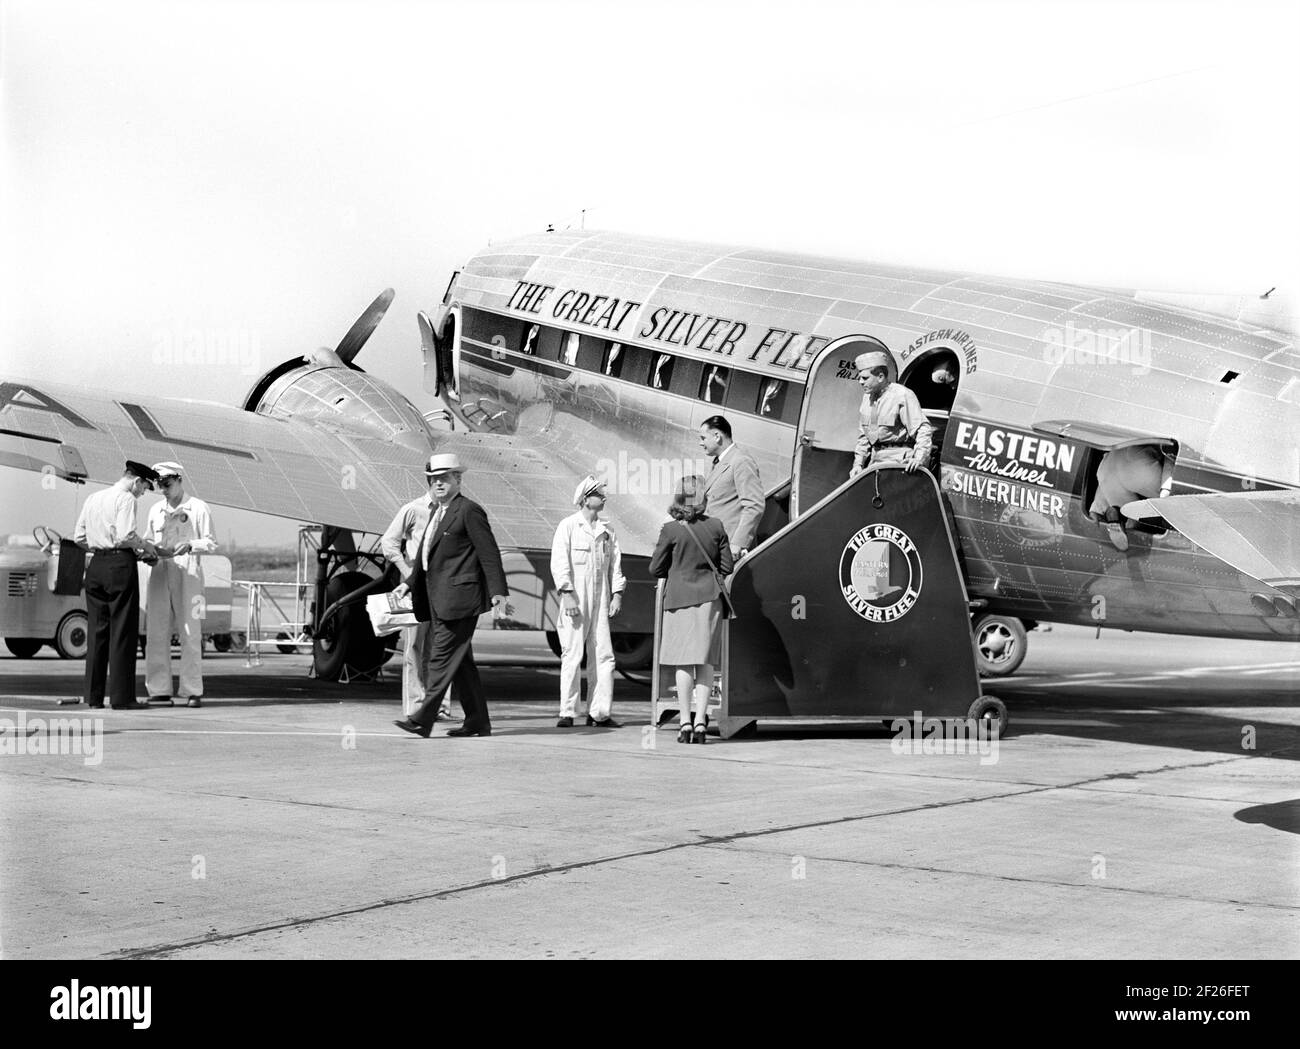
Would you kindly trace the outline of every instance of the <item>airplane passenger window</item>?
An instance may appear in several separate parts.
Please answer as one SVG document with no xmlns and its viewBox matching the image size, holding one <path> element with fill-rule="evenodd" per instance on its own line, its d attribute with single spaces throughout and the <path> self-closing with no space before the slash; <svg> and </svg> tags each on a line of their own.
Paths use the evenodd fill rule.
<svg viewBox="0 0 1300 1049">
<path fill-rule="evenodd" d="M 711 403 L 720 404 L 724 401 L 730 377 L 730 368 L 712 365 L 705 368 L 698 394 L 699 399 Z"/>
<path fill-rule="evenodd" d="M 579 334 L 572 332 L 567 335 L 564 344 L 564 348 L 561 359 L 564 364 L 571 366 L 576 366 L 578 357 L 579 347 Z"/>
<path fill-rule="evenodd" d="M 659 390 L 667 390 L 672 377 L 672 373 L 675 359 L 671 354 L 661 353 L 656 355 L 647 382 L 652 388 Z"/>
<path fill-rule="evenodd" d="M 539 332 L 539 326 L 534 324 L 530 326 L 525 336 L 520 348 L 520 353 L 531 355 L 536 352 L 536 343 Z"/>
<path fill-rule="evenodd" d="M 762 417 L 780 417 L 782 407 L 787 390 L 787 384 L 782 380 L 769 379 L 764 382 L 760 390 L 756 413 Z"/>
<path fill-rule="evenodd" d="M 535 353 L 539 358 L 550 361 L 560 361 L 565 333 L 558 329 L 547 327 L 542 327 L 537 342 Z"/>
<path fill-rule="evenodd" d="M 580 338 L 576 366 L 581 369 L 591 371 L 601 371 L 607 345 L 606 340 L 594 338 L 583 334 Z"/>
<path fill-rule="evenodd" d="M 601 368 L 603 374 L 613 377 L 619 377 L 625 359 L 622 353 L 622 344 L 617 342 L 610 342 L 604 356 Z"/>
</svg>

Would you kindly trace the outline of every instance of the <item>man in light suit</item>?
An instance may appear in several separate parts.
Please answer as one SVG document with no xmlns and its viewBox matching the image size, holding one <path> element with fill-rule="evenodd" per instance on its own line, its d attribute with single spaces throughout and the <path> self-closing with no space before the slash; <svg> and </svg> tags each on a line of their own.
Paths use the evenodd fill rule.
<svg viewBox="0 0 1300 1049">
<path fill-rule="evenodd" d="M 700 443 L 704 453 L 712 458 L 713 465 L 704 483 L 709 513 L 720 520 L 728 535 L 733 556 L 737 560 L 754 545 L 756 531 L 765 507 L 765 496 L 756 462 L 752 456 L 734 443 L 730 424 L 722 415 L 716 415 L 704 420 L 699 431 Z"/>
<path fill-rule="evenodd" d="M 499 549 L 483 508 L 460 493 L 463 468 L 456 454 L 434 454 L 426 467 L 435 503 L 418 547 L 418 554 L 407 586 L 417 621 L 429 623 L 424 700 L 407 718 L 394 722 L 402 730 L 428 738 L 447 687 L 453 683 L 466 717 L 461 726 L 448 732 L 451 737 L 490 736 L 491 723 L 471 645 L 478 617 L 490 607 L 496 615 L 509 615 L 508 589 Z"/>
</svg>

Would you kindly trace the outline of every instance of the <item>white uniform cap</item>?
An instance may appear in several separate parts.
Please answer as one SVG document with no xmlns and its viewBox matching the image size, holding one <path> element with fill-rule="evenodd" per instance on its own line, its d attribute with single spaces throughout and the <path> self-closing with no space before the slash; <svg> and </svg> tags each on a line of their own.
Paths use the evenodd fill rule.
<svg viewBox="0 0 1300 1049">
<path fill-rule="evenodd" d="M 605 494 L 604 490 L 607 484 L 604 480 L 598 481 L 590 473 L 581 480 L 575 489 L 573 501 L 576 506 L 582 507 L 588 497 L 594 494 L 599 495 L 603 498 Z"/>
<path fill-rule="evenodd" d="M 896 370 L 892 357 L 888 352 L 881 350 L 873 350 L 862 353 L 855 358 L 855 366 L 860 373 L 875 367 L 884 367 L 888 369 L 887 380 L 893 382 L 896 378 Z"/>
<path fill-rule="evenodd" d="M 184 469 L 179 463 L 172 461 L 165 461 L 153 464 L 152 469 L 161 476 L 173 475 L 178 476 L 184 476 Z"/>
</svg>

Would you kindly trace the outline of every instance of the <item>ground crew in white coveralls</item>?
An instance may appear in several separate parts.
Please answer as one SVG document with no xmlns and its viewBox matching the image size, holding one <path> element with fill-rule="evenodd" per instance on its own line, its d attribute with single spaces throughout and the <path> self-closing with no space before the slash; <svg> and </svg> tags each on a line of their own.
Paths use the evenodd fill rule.
<svg viewBox="0 0 1300 1049">
<path fill-rule="evenodd" d="M 201 666 L 203 621 L 206 616 L 202 555 L 218 549 L 207 503 L 186 495 L 183 486 L 183 469 L 177 462 L 163 462 L 153 465 L 165 498 L 150 509 L 145 537 L 157 546 L 159 558 L 150 571 L 147 592 L 146 650 L 146 690 L 151 704 L 172 706 L 171 637 L 177 635 L 181 649 L 179 688 L 175 694 L 191 707 L 200 707 L 204 690 Z"/>
<path fill-rule="evenodd" d="M 611 728 L 622 727 L 610 716 L 616 659 L 613 652 L 609 621 L 620 610 L 625 581 L 621 568 L 621 553 L 615 533 L 597 516 L 605 503 L 604 483 L 588 475 L 578 485 L 573 497 L 578 512 L 563 520 L 557 528 L 552 545 L 551 573 L 560 598 L 558 632 L 561 646 L 560 713 L 557 728 L 573 727 L 579 693 L 579 676 L 584 649 L 587 653 L 588 712 L 586 725 Z"/>
</svg>

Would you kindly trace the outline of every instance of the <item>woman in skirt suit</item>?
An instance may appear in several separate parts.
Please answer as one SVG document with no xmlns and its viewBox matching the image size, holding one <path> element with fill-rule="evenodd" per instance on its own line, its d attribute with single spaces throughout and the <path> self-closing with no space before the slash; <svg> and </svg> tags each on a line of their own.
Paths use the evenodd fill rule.
<svg viewBox="0 0 1300 1049">
<path fill-rule="evenodd" d="M 663 525 L 650 564 L 651 575 L 666 579 L 659 664 L 676 667 L 676 684 L 680 705 L 679 742 L 705 743 L 705 715 L 715 667 L 720 661 L 720 626 L 722 618 L 719 586 L 708 558 L 724 577 L 734 570 L 730 541 L 720 520 L 705 515 L 706 501 L 703 477 L 693 476 L 682 478 L 668 512 L 672 519 Z"/>
</svg>

